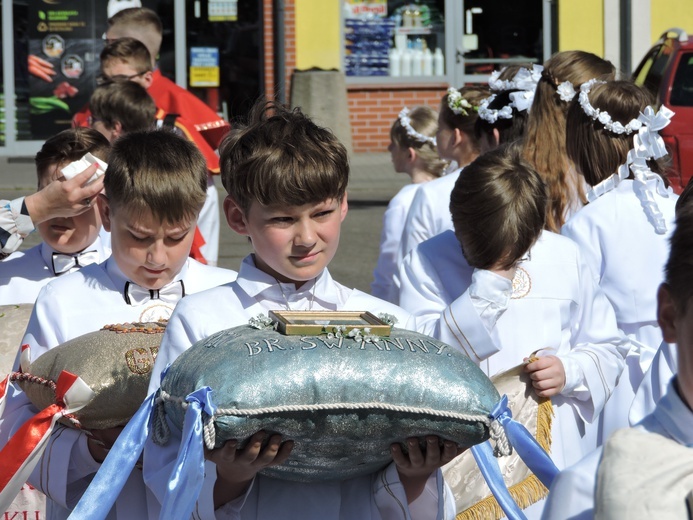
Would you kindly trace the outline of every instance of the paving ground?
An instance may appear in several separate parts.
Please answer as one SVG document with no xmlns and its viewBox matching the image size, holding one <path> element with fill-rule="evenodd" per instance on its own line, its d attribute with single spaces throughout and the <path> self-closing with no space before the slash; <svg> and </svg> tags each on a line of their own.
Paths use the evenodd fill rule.
<svg viewBox="0 0 693 520">
<path fill-rule="evenodd" d="M 330 272 L 334 278 L 349 287 L 354 287 L 368 292 L 378 255 L 379 240 L 382 224 L 382 216 L 389 201 L 409 179 L 406 175 L 394 173 L 388 153 L 355 154 L 351 161 L 351 177 L 348 189 L 349 213 L 342 227 L 340 246 L 336 256 L 330 266 Z M 36 181 L 33 162 L 30 158 L 0 158 L 0 198 L 9 199 L 28 194 L 34 190 Z M 222 215 L 219 266 L 237 269 L 242 258 L 251 250 L 245 238 L 237 235 L 227 227 Z M 31 247 L 41 239 L 35 232 L 25 242 L 22 248 Z M 217 177 L 217 184 L 221 200 L 226 194 Z"/>
</svg>

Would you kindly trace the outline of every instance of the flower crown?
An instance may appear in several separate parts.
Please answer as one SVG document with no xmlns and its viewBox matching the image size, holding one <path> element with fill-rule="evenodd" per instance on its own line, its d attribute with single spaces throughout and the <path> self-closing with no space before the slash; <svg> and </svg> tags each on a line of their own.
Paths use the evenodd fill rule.
<svg viewBox="0 0 693 520">
<path fill-rule="evenodd" d="M 580 88 L 579 102 L 585 114 L 604 125 L 607 130 L 618 135 L 623 134 L 629 135 L 641 128 L 643 123 L 637 118 L 632 119 L 626 126 L 617 121 L 613 121 L 610 115 L 607 111 L 596 108 L 591 105 L 589 98 L 589 93 L 595 84 L 604 84 L 607 82 L 593 79 L 583 84 Z"/>
<path fill-rule="evenodd" d="M 667 198 L 672 190 L 666 188 L 661 177 L 652 171 L 647 164 L 647 160 L 660 158 L 668 154 L 664 142 L 658 132 L 669 124 L 674 112 L 663 105 L 656 114 L 652 106 L 647 106 L 639 115 L 637 119 L 633 119 L 626 125 L 612 121 L 611 116 L 605 111 L 594 108 L 589 102 L 588 95 L 590 90 L 595 83 L 606 83 L 592 80 L 582 85 L 579 101 L 586 114 L 594 120 L 599 120 L 607 130 L 619 135 L 637 132 L 633 137 L 633 148 L 628 152 L 626 162 L 618 167 L 618 171 L 594 186 L 587 193 L 588 202 L 592 202 L 615 188 L 632 173 L 636 185 L 634 189 L 650 222 L 654 227 L 657 234 L 664 234 L 667 229 L 665 220 L 654 198 L 653 191 Z"/>
<path fill-rule="evenodd" d="M 467 101 L 457 89 L 450 87 L 447 92 L 448 97 L 447 102 L 449 108 L 454 114 L 459 115 L 468 116 L 469 114 L 468 109 L 475 111 L 478 111 L 479 107 L 472 105 L 468 100 Z"/>
<path fill-rule="evenodd" d="M 409 136 L 417 142 L 428 143 L 435 147 L 436 145 L 436 141 L 435 137 L 430 137 L 423 134 L 417 131 L 412 127 L 411 122 L 411 118 L 409 117 L 410 111 L 406 106 L 399 112 L 398 119 L 400 123 L 405 130 L 408 136 Z"/>
<path fill-rule="evenodd" d="M 515 90 L 519 91 L 510 94 L 510 103 L 499 109 L 490 109 L 489 106 L 497 96 L 495 94 L 481 101 L 478 111 L 481 118 L 492 124 L 496 122 L 499 118 L 504 119 L 511 119 L 513 115 L 512 109 L 514 108 L 518 111 L 529 110 L 533 101 L 535 89 L 543 71 L 543 67 L 539 65 L 533 65 L 532 70 L 525 68 L 520 68 L 512 80 L 499 80 L 498 78 L 504 69 L 500 71 L 494 71 L 489 80 L 489 85 L 491 89 L 496 91 Z"/>
</svg>

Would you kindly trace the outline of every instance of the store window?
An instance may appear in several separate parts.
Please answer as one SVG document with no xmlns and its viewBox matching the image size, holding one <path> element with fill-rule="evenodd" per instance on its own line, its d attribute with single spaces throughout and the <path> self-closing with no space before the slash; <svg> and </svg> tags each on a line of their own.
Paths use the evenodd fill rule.
<svg viewBox="0 0 693 520">
<path fill-rule="evenodd" d="M 408 78 L 412 80 L 437 77 L 439 81 L 445 74 L 445 0 L 424 0 L 413 3 L 396 0 L 373 0 L 369 1 L 347 0 L 344 5 L 345 63 L 345 72 L 347 76 L 364 77 L 387 77 Z"/>
<path fill-rule="evenodd" d="M 492 71 L 514 63 L 530 64 L 544 62 L 552 52 L 552 22 L 555 18 L 555 5 L 549 0 L 423 0 L 344 0 L 344 70 L 350 81 L 371 83 L 436 82 L 446 81 L 453 84 L 485 81 Z"/>
</svg>

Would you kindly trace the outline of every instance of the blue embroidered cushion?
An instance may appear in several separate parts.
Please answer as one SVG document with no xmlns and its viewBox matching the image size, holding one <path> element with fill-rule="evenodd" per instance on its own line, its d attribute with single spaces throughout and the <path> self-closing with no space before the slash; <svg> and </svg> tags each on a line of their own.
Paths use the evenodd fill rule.
<svg viewBox="0 0 693 520">
<path fill-rule="evenodd" d="M 295 443 L 290 459 L 283 465 L 266 469 L 265 474 L 279 478 L 307 481 L 344 479 L 374 472 L 391 461 L 389 445 L 413 436 L 436 435 L 468 447 L 489 438 L 487 415 L 500 399 L 494 386 L 482 371 L 463 354 L 429 336 L 393 328 L 391 336 L 366 339 L 321 336 L 285 336 L 271 329 L 258 330 L 246 325 L 220 332 L 193 345 L 172 364 L 162 382 L 161 389 L 165 412 L 175 426 L 182 430 L 185 413 L 182 403 L 187 395 L 206 386 L 212 388 L 212 402 L 217 408 L 214 419 L 215 447 L 231 439 L 245 440 L 256 431 L 276 432 Z"/>
</svg>

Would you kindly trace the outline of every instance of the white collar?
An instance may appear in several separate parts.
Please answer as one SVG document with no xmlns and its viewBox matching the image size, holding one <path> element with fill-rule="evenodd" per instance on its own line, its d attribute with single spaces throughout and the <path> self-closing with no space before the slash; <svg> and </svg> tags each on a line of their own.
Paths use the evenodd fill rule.
<svg viewBox="0 0 693 520">
<path fill-rule="evenodd" d="M 40 254 L 45 264 L 54 276 L 52 256 L 54 253 L 63 254 L 53 248 L 45 242 L 40 243 Z M 73 254 L 76 255 L 84 252 L 93 250 L 97 251 L 99 258 L 98 262 L 102 262 L 107 257 L 100 236 L 97 235 L 96 240 L 90 245 L 80 252 Z"/>
<path fill-rule="evenodd" d="M 292 310 L 306 310 L 310 302 L 314 303 L 313 310 L 336 310 L 342 307 L 350 291 L 346 290 L 334 281 L 326 268 L 315 278 L 306 282 L 297 290 L 294 283 L 280 283 L 272 276 L 257 268 L 254 262 L 253 254 L 244 257 L 240 267 L 236 283 L 247 294 L 263 306 L 271 310 L 278 309 L 286 309 L 286 300 L 292 306 Z"/>
<path fill-rule="evenodd" d="M 681 444 L 689 447 L 693 447 L 693 412 L 683 401 L 679 395 L 674 383 L 676 376 L 669 383 L 666 393 L 658 402 L 655 409 L 651 415 L 643 419 L 642 423 L 647 429 L 647 423 L 653 420 L 661 425 L 669 436 Z"/>
</svg>

